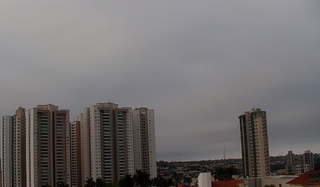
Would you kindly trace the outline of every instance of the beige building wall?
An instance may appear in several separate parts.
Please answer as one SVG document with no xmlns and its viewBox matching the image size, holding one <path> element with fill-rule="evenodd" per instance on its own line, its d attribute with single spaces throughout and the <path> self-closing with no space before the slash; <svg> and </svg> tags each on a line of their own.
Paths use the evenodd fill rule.
<svg viewBox="0 0 320 187">
<path fill-rule="evenodd" d="M 132 160 L 133 155 L 127 155 L 127 127 L 130 126 L 130 119 L 128 115 L 129 108 L 118 108 L 118 105 L 113 103 L 98 103 L 95 105 L 84 109 L 81 119 L 81 133 L 82 165 L 83 171 L 82 180 L 84 183 L 87 177 L 91 177 L 95 180 L 100 177 L 107 182 L 117 182 L 128 173 L 127 161 L 131 159 Z"/>
<path fill-rule="evenodd" d="M 15 173 L 14 182 L 14 186 L 18 186 L 25 187 L 26 185 L 26 124 L 25 109 L 20 107 L 16 110 L 15 119 L 15 159 L 14 157 L 15 164 L 14 169 Z"/>
<path fill-rule="evenodd" d="M 155 131 L 154 114 L 154 110 L 149 109 L 143 107 L 137 108 L 132 111 L 133 116 L 132 119 L 133 123 L 134 141 L 135 163 L 135 170 L 141 170 L 150 174 L 150 178 L 154 178 L 157 177 L 156 162 L 156 152 Z"/>
<path fill-rule="evenodd" d="M 90 139 L 90 113 L 89 108 L 84 108 L 83 111 L 83 113 L 78 116 L 78 120 L 80 120 L 81 126 L 81 155 L 82 179 L 81 186 L 84 186 L 85 184 L 86 179 L 89 178 L 93 177 L 91 173 L 91 155 L 90 150 L 91 152 Z"/>
<path fill-rule="evenodd" d="M 83 186 L 85 185 L 81 185 L 81 147 L 80 136 L 81 138 L 80 131 L 80 121 L 73 121 L 71 124 L 70 144 L 71 152 L 71 184 L 70 182 L 69 186 Z"/>
<path fill-rule="evenodd" d="M 267 129 L 266 112 L 259 109 L 253 109 L 249 112 L 245 112 L 243 115 L 239 116 L 240 123 L 241 145 L 242 150 L 243 170 L 244 177 L 262 177 L 270 175 L 270 162 L 269 157 L 268 136 Z"/>
</svg>

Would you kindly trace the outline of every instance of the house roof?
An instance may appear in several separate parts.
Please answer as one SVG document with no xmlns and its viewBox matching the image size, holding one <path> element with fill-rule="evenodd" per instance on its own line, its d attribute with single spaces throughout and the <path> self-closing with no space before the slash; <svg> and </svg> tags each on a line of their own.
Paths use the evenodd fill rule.
<svg viewBox="0 0 320 187">
<path fill-rule="evenodd" d="M 320 184 L 320 170 L 316 170 L 314 171 L 310 171 L 306 172 L 298 177 L 286 183 L 289 184 L 298 184 L 302 185 L 315 184 Z"/>
</svg>

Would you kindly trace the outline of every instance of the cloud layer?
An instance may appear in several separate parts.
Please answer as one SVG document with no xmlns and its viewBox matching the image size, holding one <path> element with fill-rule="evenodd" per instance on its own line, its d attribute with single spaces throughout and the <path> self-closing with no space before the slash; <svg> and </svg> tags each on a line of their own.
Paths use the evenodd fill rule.
<svg viewBox="0 0 320 187">
<path fill-rule="evenodd" d="M 320 30 L 319 13 L 320 3 L 316 1 L 269 1 L 265 2 L 245 1 L 198 1 L 157 1 L 107 2 L 103 1 L 87 2 L 44 1 L 18 2 L 9 1 L 0 3 L 0 88 L 0 115 L 11 115 L 18 106 L 30 108 L 40 104 L 51 103 L 70 110 L 73 119 L 83 108 L 99 102 L 114 102 L 122 106 L 138 107 L 143 106 L 155 109 L 156 123 L 157 159 L 170 160 L 186 160 L 223 158 L 223 147 L 225 147 L 227 157 L 241 157 L 238 116 L 256 106 L 267 111 L 270 155 L 278 155 L 291 150 L 297 154 L 309 149 L 315 152 L 320 152 L 319 141 L 320 72 Z"/>
</svg>

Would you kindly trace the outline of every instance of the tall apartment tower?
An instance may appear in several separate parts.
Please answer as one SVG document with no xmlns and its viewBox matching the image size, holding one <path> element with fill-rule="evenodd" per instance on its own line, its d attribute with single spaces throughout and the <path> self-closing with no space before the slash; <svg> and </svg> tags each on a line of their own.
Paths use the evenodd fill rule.
<svg viewBox="0 0 320 187">
<path fill-rule="evenodd" d="M 2 175 L 3 177 L 2 172 L 2 158 L 1 160 L 2 155 L 0 158 L 0 187 L 4 186 L 3 185 L 2 180 Z M 0 130 L 0 132 L 1 132 L 1 131 Z"/>
<path fill-rule="evenodd" d="M 15 159 L 14 157 L 15 163 L 14 168 L 15 174 L 14 185 L 17 186 L 25 187 L 26 185 L 26 122 L 25 109 L 20 107 L 16 110 L 15 119 Z"/>
<path fill-rule="evenodd" d="M 287 163 L 285 167 L 286 168 L 286 172 L 289 174 L 294 174 L 295 172 L 294 159 L 294 155 L 292 151 L 290 150 L 286 156 L 287 158 Z"/>
<path fill-rule="evenodd" d="M 40 187 L 43 185 L 55 186 L 59 182 L 64 182 L 71 185 L 71 180 L 70 172 L 71 174 L 70 159 L 70 131 L 69 110 L 59 110 L 58 106 L 49 104 L 47 105 L 39 105 L 35 108 L 30 109 L 26 111 L 26 158 L 28 162 L 26 166 L 27 174 L 27 187 Z"/>
<path fill-rule="evenodd" d="M 240 125 L 241 143 L 242 152 L 243 172 L 244 177 L 261 177 L 270 175 L 270 164 L 268 142 L 267 125 L 266 116 L 266 112 L 258 108 L 257 109 L 253 108 L 252 111 L 246 111 L 243 115 L 239 116 Z"/>
<path fill-rule="evenodd" d="M 26 130 L 25 109 L 20 107 L 19 107 L 14 116 L 3 116 L 2 124 L 2 128 L 1 132 L 3 132 L 2 136 L 1 145 L 2 149 L 1 153 L 4 154 L 1 156 L 3 161 L 2 165 L 4 169 L 3 176 L 3 186 L 17 186 L 26 187 L 26 144 L 25 146 L 26 136 L 25 137 Z"/>
<path fill-rule="evenodd" d="M 150 174 L 150 178 L 154 178 L 157 177 L 156 156 L 155 130 L 154 115 L 154 110 L 149 109 L 145 108 L 137 108 L 132 111 L 133 130 L 134 144 L 135 167 L 135 169 L 144 171 Z"/>
<path fill-rule="evenodd" d="M 133 142 L 128 142 L 127 135 L 128 135 L 126 130 L 128 126 L 132 126 L 129 114 L 131 109 L 125 108 L 118 108 L 118 105 L 113 103 L 98 103 L 88 108 L 84 108 L 83 113 L 78 117 L 81 121 L 81 135 L 82 163 L 82 169 L 83 173 L 82 178 L 82 185 L 84 184 L 86 177 L 92 177 L 95 181 L 98 177 L 108 182 L 117 182 L 128 173 L 128 165 L 129 159 L 133 158 L 133 155 L 128 155 L 127 146 Z"/>
<path fill-rule="evenodd" d="M 314 170 L 314 162 L 313 153 L 309 150 L 307 150 L 307 152 L 306 150 L 304 154 L 303 152 L 303 164 L 305 168 L 305 170 Z"/>
<path fill-rule="evenodd" d="M 9 187 L 13 187 L 14 185 L 14 177 L 15 179 L 14 172 L 14 167 L 15 143 L 14 139 L 15 137 L 14 133 L 15 129 L 14 116 L 11 116 L 7 115 L 2 117 L 2 138 L 1 143 L 2 163 L 3 173 L 2 180 L 3 186 Z"/>
<path fill-rule="evenodd" d="M 71 183 L 69 184 L 71 187 L 76 186 L 83 186 L 85 185 L 81 185 L 82 174 L 81 159 L 81 140 L 80 121 L 73 121 L 71 124 L 70 146 L 71 150 Z"/>
</svg>

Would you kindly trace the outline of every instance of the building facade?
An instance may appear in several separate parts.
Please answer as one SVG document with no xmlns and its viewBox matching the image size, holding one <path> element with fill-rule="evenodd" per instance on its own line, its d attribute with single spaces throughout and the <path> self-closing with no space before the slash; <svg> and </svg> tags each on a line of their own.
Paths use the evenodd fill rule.
<svg viewBox="0 0 320 187">
<path fill-rule="evenodd" d="M 26 187 L 26 148 L 25 144 L 26 138 L 26 129 L 25 112 L 24 108 L 19 107 L 16 111 L 15 115 L 11 116 L 3 116 L 2 121 L 2 128 L 1 132 L 3 132 L 1 136 L 2 138 L 1 143 L 2 151 L 1 149 L 3 163 L 0 164 L 3 166 L 3 171 L 1 178 L 3 178 L 3 186 L 19 186 Z"/>
<path fill-rule="evenodd" d="M 129 172 L 128 165 L 133 159 L 133 155 L 126 149 L 129 147 L 131 135 L 127 130 L 127 126 L 129 130 L 132 125 L 130 115 L 131 110 L 128 108 L 118 108 L 118 105 L 113 103 L 98 103 L 88 108 L 84 108 L 83 112 L 79 117 L 81 120 L 81 136 L 82 150 L 86 150 L 91 154 L 89 155 L 83 151 L 82 165 L 83 171 L 83 175 L 82 180 L 84 184 L 86 177 L 91 177 L 95 180 L 100 178 L 108 182 L 117 182 Z M 132 168 L 130 168 L 130 172 L 132 172 Z"/>
<path fill-rule="evenodd" d="M 15 147 L 14 138 L 15 125 L 14 121 L 15 121 L 14 116 L 11 116 L 7 115 L 2 117 L 2 139 L 1 143 L 2 153 L 2 161 L 3 175 L 2 180 L 3 186 L 13 187 L 14 185 L 14 163 Z"/>
<path fill-rule="evenodd" d="M 252 111 L 246 111 L 243 115 L 239 116 L 240 125 L 241 143 L 242 155 L 243 169 L 243 173 L 244 177 L 262 177 L 270 175 L 270 162 L 269 155 L 268 138 L 267 127 L 266 112 L 261 110 L 257 108 L 258 109 L 253 108 Z"/>
<path fill-rule="evenodd" d="M 149 109 L 141 107 L 143 108 L 137 108 L 132 111 L 133 130 L 134 134 L 133 133 L 134 139 L 134 145 L 135 167 L 136 170 L 141 170 L 150 174 L 150 178 L 154 178 L 157 177 L 156 156 L 156 150 L 155 133 L 154 110 Z"/>
<path fill-rule="evenodd" d="M 294 174 L 295 172 L 295 168 L 294 163 L 295 165 L 294 161 L 295 161 L 293 152 L 292 151 L 288 151 L 288 154 L 286 155 L 287 159 L 287 162 L 285 167 L 287 175 L 288 174 Z"/>
<path fill-rule="evenodd" d="M 69 110 L 59 110 L 57 106 L 49 104 L 47 105 L 39 105 L 35 108 L 26 111 L 26 143 L 27 149 L 26 154 L 26 158 L 28 162 L 26 165 L 27 175 L 27 187 L 38 187 L 45 185 L 55 186 L 59 182 L 64 182 L 71 185 L 70 148 L 70 129 Z"/>
<path fill-rule="evenodd" d="M 71 187 L 76 186 L 82 186 L 81 183 L 82 183 L 81 178 L 82 180 L 82 171 L 81 162 L 82 164 L 81 157 L 81 134 L 80 127 L 81 129 L 80 122 L 81 121 L 73 121 L 71 124 L 70 137 L 70 141 L 71 161 L 71 183 L 70 185 Z"/>
<path fill-rule="evenodd" d="M 306 170 L 309 169 L 308 171 L 314 170 L 314 160 L 313 153 L 309 150 L 308 150 L 304 152 L 303 155 L 303 163 L 304 167 Z"/>
</svg>

